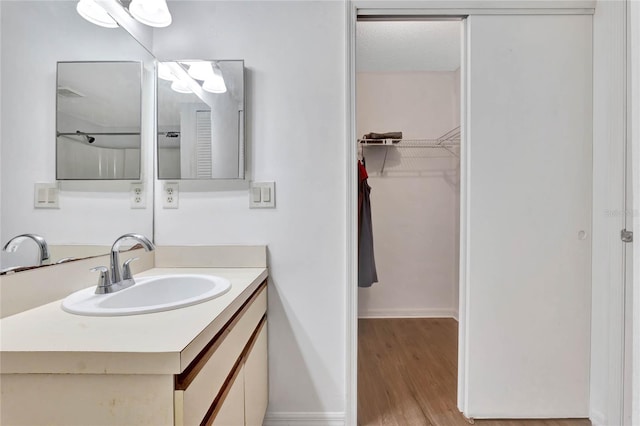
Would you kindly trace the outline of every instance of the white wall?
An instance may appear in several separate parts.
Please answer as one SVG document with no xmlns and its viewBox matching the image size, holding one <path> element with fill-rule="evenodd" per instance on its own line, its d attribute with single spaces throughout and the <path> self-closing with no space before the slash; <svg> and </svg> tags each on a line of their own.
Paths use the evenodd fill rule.
<svg viewBox="0 0 640 426">
<path fill-rule="evenodd" d="M 142 60 L 144 50 L 121 29 L 103 29 L 84 20 L 75 12 L 76 1 L 42 1 L 14 2 L 2 1 L 0 5 L 2 9 L 1 40 L 2 127 L 1 132 L 2 157 L 1 178 L 2 209 L 0 215 L 2 244 L 16 234 L 28 232 L 40 234 L 53 244 L 110 244 L 118 236 L 126 232 L 137 232 L 152 235 L 152 209 L 130 210 L 128 184 L 106 184 L 100 182 L 83 185 L 62 184 L 59 210 L 37 210 L 33 208 L 34 182 L 55 182 L 55 145 L 56 61 L 109 60 Z M 144 155 L 143 176 L 149 178 L 151 168 L 151 151 L 147 150 Z M 151 102 L 146 99 L 146 110 L 149 117 Z M 153 83 L 146 69 L 146 84 Z M 144 143 L 150 146 L 148 138 Z"/>
<path fill-rule="evenodd" d="M 412 316 L 457 317 L 457 289 L 459 213 L 455 211 L 459 195 L 459 160 L 443 149 L 389 148 L 384 175 L 379 174 L 385 148 L 373 147 L 363 149 L 370 177 L 374 247 L 379 282 L 371 287 L 359 289 L 359 317 L 390 316 Z M 459 124 L 459 72 L 424 72 L 369 72 L 356 74 L 356 119 L 358 136 L 373 132 L 402 131 L 405 139 L 437 138 Z"/>
<path fill-rule="evenodd" d="M 173 25 L 155 32 L 155 54 L 161 59 L 199 58 L 210 59 L 245 59 L 247 100 L 246 123 L 248 152 L 253 159 L 248 168 L 254 181 L 271 180 L 276 181 L 276 209 L 249 210 L 248 190 L 230 190 L 188 191 L 189 184 L 181 183 L 179 210 L 164 210 L 156 203 L 156 243 L 161 244 L 268 244 L 270 276 L 269 295 L 269 318 L 270 418 L 277 418 L 281 412 L 333 412 L 340 419 L 345 408 L 345 228 L 344 217 L 346 193 L 344 165 L 345 103 L 345 5 L 340 1 L 296 2 L 224 2 L 178 1 L 169 4 L 173 17 Z"/>
</svg>

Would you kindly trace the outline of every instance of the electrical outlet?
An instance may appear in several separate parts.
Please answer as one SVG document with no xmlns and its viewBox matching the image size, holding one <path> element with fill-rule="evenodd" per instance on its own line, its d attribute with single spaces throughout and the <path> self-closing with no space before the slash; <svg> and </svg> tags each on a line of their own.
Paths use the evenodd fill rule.
<svg viewBox="0 0 640 426">
<path fill-rule="evenodd" d="M 146 208 L 146 195 L 144 189 L 144 183 L 131 183 L 130 188 L 130 209 L 142 209 Z"/>
<path fill-rule="evenodd" d="M 163 209 L 177 209 L 179 200 L 179 184 L 176 182 L 165 182 L 163 190 Z"/>
</svg>

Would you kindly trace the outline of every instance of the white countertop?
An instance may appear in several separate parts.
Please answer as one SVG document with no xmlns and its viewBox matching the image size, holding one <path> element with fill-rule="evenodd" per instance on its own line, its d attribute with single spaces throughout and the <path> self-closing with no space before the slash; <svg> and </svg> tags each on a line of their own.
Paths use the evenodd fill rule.
<svg viewBox="0 0 640 426">
<path fill-rule="evenodd" d="M 198 304 L 175 310 L 140 315 L 105 317 L 79 316 L 62 311 L 59 300 L 0 320 L 0 373 L 132 374 L 179 374 L 224 324 L 242 302 L 238 297 L 251 287 L 258 285 L 267 277 L 267 270 L 263 268 L 154 268 L 136 275 L 141 276 L 186 273 L 217 275 L 228 279 L 232 285 L 230 290 L 220 297 Z"/>
</svg>

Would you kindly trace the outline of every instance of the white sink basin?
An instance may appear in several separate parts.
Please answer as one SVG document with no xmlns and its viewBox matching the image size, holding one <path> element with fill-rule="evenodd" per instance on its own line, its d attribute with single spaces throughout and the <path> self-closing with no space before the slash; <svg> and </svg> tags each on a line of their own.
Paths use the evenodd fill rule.
<svg viewBox="0 0 640 426">
<path fill-rule="evenodd" d="M 95 294 L 95 286 L 73 293 L 63 300 L 61 309 L 74 314 L 93 316 L 113 316 L 132 315 L 170 310 L 192 305 L 206 301 L 226 293 L 232 286 L 226 278 L 208 275 L 181 274 L 179 275 L 166 275 L 136 278 L 136 284 L 130 287 L 111 294 Z"/>
</svg>

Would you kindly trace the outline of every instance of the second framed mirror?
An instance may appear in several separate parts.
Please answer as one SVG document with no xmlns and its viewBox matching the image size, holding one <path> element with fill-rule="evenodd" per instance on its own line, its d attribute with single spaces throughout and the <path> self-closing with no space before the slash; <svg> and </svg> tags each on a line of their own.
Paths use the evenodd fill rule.
<svg viewBox="0 0 640 426">
<path fill-rule="evenodd" d="M 179 179 L 245 179 L 244 104 L 244 60 L 218 60 L 214 61 L 196 60 L 175 61 L 159 62 L 157 70 L 157 126 L 158 178 L 174 180 Z"/>
</svg>

